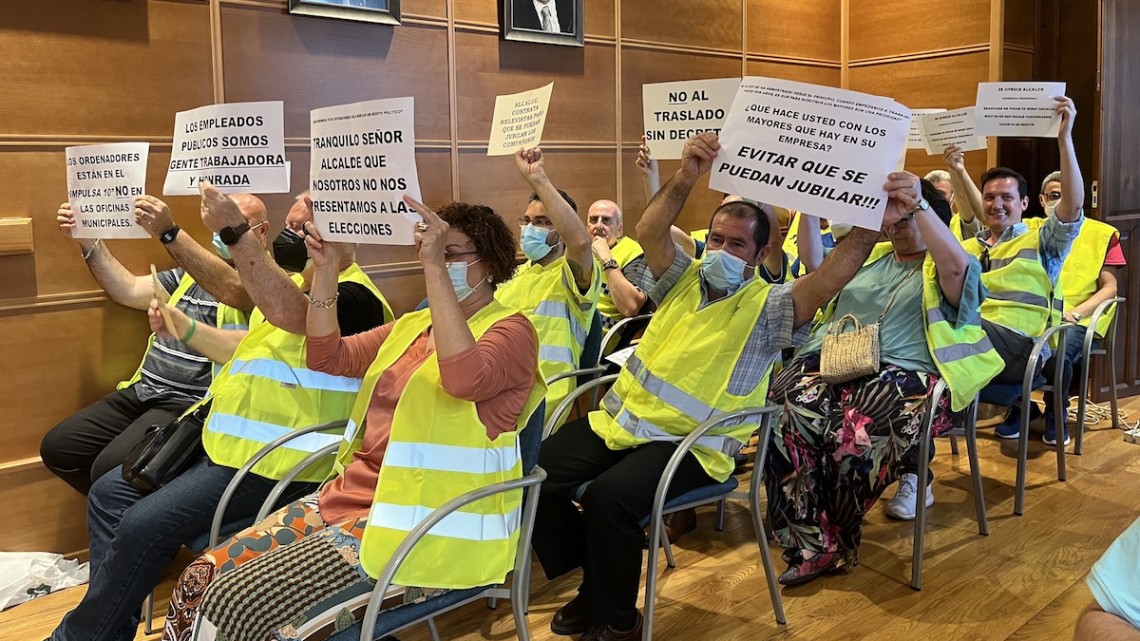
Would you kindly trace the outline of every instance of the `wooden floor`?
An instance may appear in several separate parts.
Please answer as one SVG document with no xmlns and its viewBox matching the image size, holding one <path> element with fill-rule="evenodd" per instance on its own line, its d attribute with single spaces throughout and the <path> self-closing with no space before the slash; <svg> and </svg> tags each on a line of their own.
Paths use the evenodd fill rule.
<svg viewBox="0 0 1140 641">
<path fill-rule="evenodd" d="M 1012 443 L 997 441 L 985 428 L 980 444 L 990 536 L 979 536 L 974 518 L 967 458 L 951 455 L 946 440 L 939 440 L 934 465 L 936 503 L 930 513 L 923 591 L 915 592 L 908 586 L 913 526 L 886 519 L 881 502 L 872 510 L 865 529 L 860 567 L 783 592 L 788 626 L 778 626 L 774 620 L 747 511 L 742 504 L 730 504 L 724 533 L 715 531 L 711 509 L 702 509 L 699 527 L 676 546 L 679 569 L 665 570 L 662 561 L 656 636 L 662 639 L 706 640 L 761 639 L 879 640 L 948 639 L 1040 641 L 1071 640 L 1074 623 L 1091 598 L 1083 578 L 1108 544 L 1140 514 L 1140 445 L 1123 442 L 1123 432 L 1103 423 L 1086 432 L 1084 456 L 1068 456 L 1069 482 L 1057 482 L 1055 458 L 1035 434 L 1031 444 L 1025 516 L 1012 517 L 1014 466 Z M 0 641 L 45 639 L 65 612 L 80 599 L 85 589 L 80 586 L 0 613 Z M 491 612 L 481 601 L 439 618 L 439 628 L 443 639 L 507 641 L 516 637 L 508 603 Z M 529 622 L 535 641 L 561 640 L 549 631 L 550 617 L 576 591 L 576 575 L 550 583 L 536 570 Z M 399 634 L 402 641 L 427 641 L 425 625 Z M 159 589 L 162 614 L 176 569 Z M 1123 404 L 1135 416 L 1140 414 L 1140 397 Z M 156 639 L 159 635 L 143 635 L 137 639 Z M 179 558 L 179 569 L 190 559 Z"/>
</svg>

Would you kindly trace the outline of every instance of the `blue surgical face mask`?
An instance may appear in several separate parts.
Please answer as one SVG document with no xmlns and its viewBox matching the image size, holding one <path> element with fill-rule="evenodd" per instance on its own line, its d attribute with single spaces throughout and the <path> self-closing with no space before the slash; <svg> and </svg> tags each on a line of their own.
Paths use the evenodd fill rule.
<svg viewBox="0 0 1140 641">
<path fill-rule="evenodd" d="M 224 243 L 217 232 L 214 232 L 212 238 L 212 243 L 215 248 L 217 254 L 224 260 L 232 260 L 232 255 L 229 246 Z"/>
<path fill-rule="evenodd" d="M 479 285 L 472 287 L 467 283 L 467 276 L 468 266 L 477 263 L 480 259 L 468 263 L 460 261 L 456 261 L 449 265 L 447 269 L 452 286 L 455 291 L 458 301 L 461 302 L 474 292 Z"/>
<path fill-rule="evenodd" d="M 732 294 L 746 281 L 745 272 L 748 266 L 745 261 L 724 250 L 706 250 L 702 260 L 700 270 L 709 286 L 715 290 Z M 749 279 L 754 275 L 755 269 L 748 269 Z"/>
<path fill-rule="evenodd" d="M 546 244 L 551 229 L 535 227 L 532 223 L 521 227 L 520 243 L 523 251 L 529 260 L 536 262 L 544 258 L 553 250 L 553 246 Z"/>
</svg>

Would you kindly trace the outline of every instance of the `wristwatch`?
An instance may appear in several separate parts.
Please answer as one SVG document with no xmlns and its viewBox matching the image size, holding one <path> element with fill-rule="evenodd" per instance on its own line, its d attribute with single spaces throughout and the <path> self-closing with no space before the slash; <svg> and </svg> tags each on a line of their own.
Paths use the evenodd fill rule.
<svg viewBox="0 0 1140 641">
<path fill-rule="evenodd" d="M 926 211 L 930 209 L 929 203 L 925 198 L 921 198 L 910 211 L 909 213 L 914 214 L 920 211 Z"/>
<path fill-rule="evenodd" d="M 603 270 L 606 271 L 613 269 L 618 269 L 619 265 L 615 259 L 611 258 L 602 264 Z"/>
<path fill-rule="evenodd" d="M 162 244 L 168 244 L 174 241 L 180 231 L 180 227 L 174 226 L 169 229 L 161 234 L 160 233 L 159 239 Z"/>
<path fill-rule="evenodd" d="M 222 228 L 219 232 L 219 236 L 223 243 L 228 246 L 234 245 L 239 241 L 240 237 L 250 230 L 250 225 L 246 221 L 237 226 L 230 226 Z"/>
</svg>

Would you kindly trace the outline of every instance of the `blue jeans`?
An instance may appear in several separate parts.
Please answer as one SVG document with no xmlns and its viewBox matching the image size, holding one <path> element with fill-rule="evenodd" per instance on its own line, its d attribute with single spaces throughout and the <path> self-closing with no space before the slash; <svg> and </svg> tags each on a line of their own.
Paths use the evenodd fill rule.
<svg viewBox="0 0 1140 641">
<path fill-rule="evenodd" d="M 215 464 L 206 456 L 167 485 L 148 495 L 141 495 L 122 479 L 121 466 L 112 469 L 95 482 L 89 495 L 88 522 L 90 545 L 90 580 L 87 593 L 77 607 L 65 616 L 50 638 L 54 641 L 129 641 L 135 637 L 142 603 L 160 580 L 164 571 L 181 547 L 209 530 L 216 506 L 236 470 Z M 241 484 L 229 504 L 224 523 L 252 518 L 276 482 L 251 474 Z M 314 490 L 314 484 L 293 484 L 282 500 L 291 500 Z"/>
</svg>

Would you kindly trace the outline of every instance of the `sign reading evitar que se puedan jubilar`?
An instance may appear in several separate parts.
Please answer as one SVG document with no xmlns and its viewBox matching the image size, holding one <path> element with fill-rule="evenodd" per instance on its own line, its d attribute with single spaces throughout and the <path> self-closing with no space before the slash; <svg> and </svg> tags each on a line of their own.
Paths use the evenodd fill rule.
<svg viewBox="0 0 1140 641">
<path fill-rule="evenodd" d="M 416 200 L 421 200 L 415 156 L 414 98 L 407 97 L 356 103 L 311 110 L 311 130 L 312 144 L 310 182 L 314 221 L 323 238 L 336 242 L 400 245 L 414 245 L 414 224 L 423 220 L 402 200 L 405 194 Z"/>
<path fill-rule="evenodd" d="M 869 229 L 879 230 L 888 195 L 882 188 L 903 152 L 911 119 L 910 109 L 890 99 L 836 88 L 762 77 L 745 77 L 742 82 L 719 137 L 721 147 L 711 169 L 710 188 Z"/>
<path fill-rule="evenodd" d="M 95 145 L 73 146 L 66 148 L 68 198 L 76 223 L 71 236 L 78 238 L 142 239 L 151 237 L 147 231 L 134 222 L 134 202 L 136 197 L 144 194 L 149 143 L 110 143 Z"/>
<path fill-rule="evenodd" d="M 740 78 L 685 81 L 643 85 L 643 116 L 646 140 L 652 157 L 656 159 L 680 159 L 686 141 L 690 136 L 707 131 L 719 133 L 740 84 Z"/>
<path fill-rule="evenodd" d="M 289 191 L 289 178 L 285 159 L 283 125 L 283 102 L 267 101 L 213 105 L 177 113 L 171 158 L 163 191 L 163 195 L 198 195 L 200 183 L 207 181 L 224 193 L 285 193 Z"/>
</svg>

